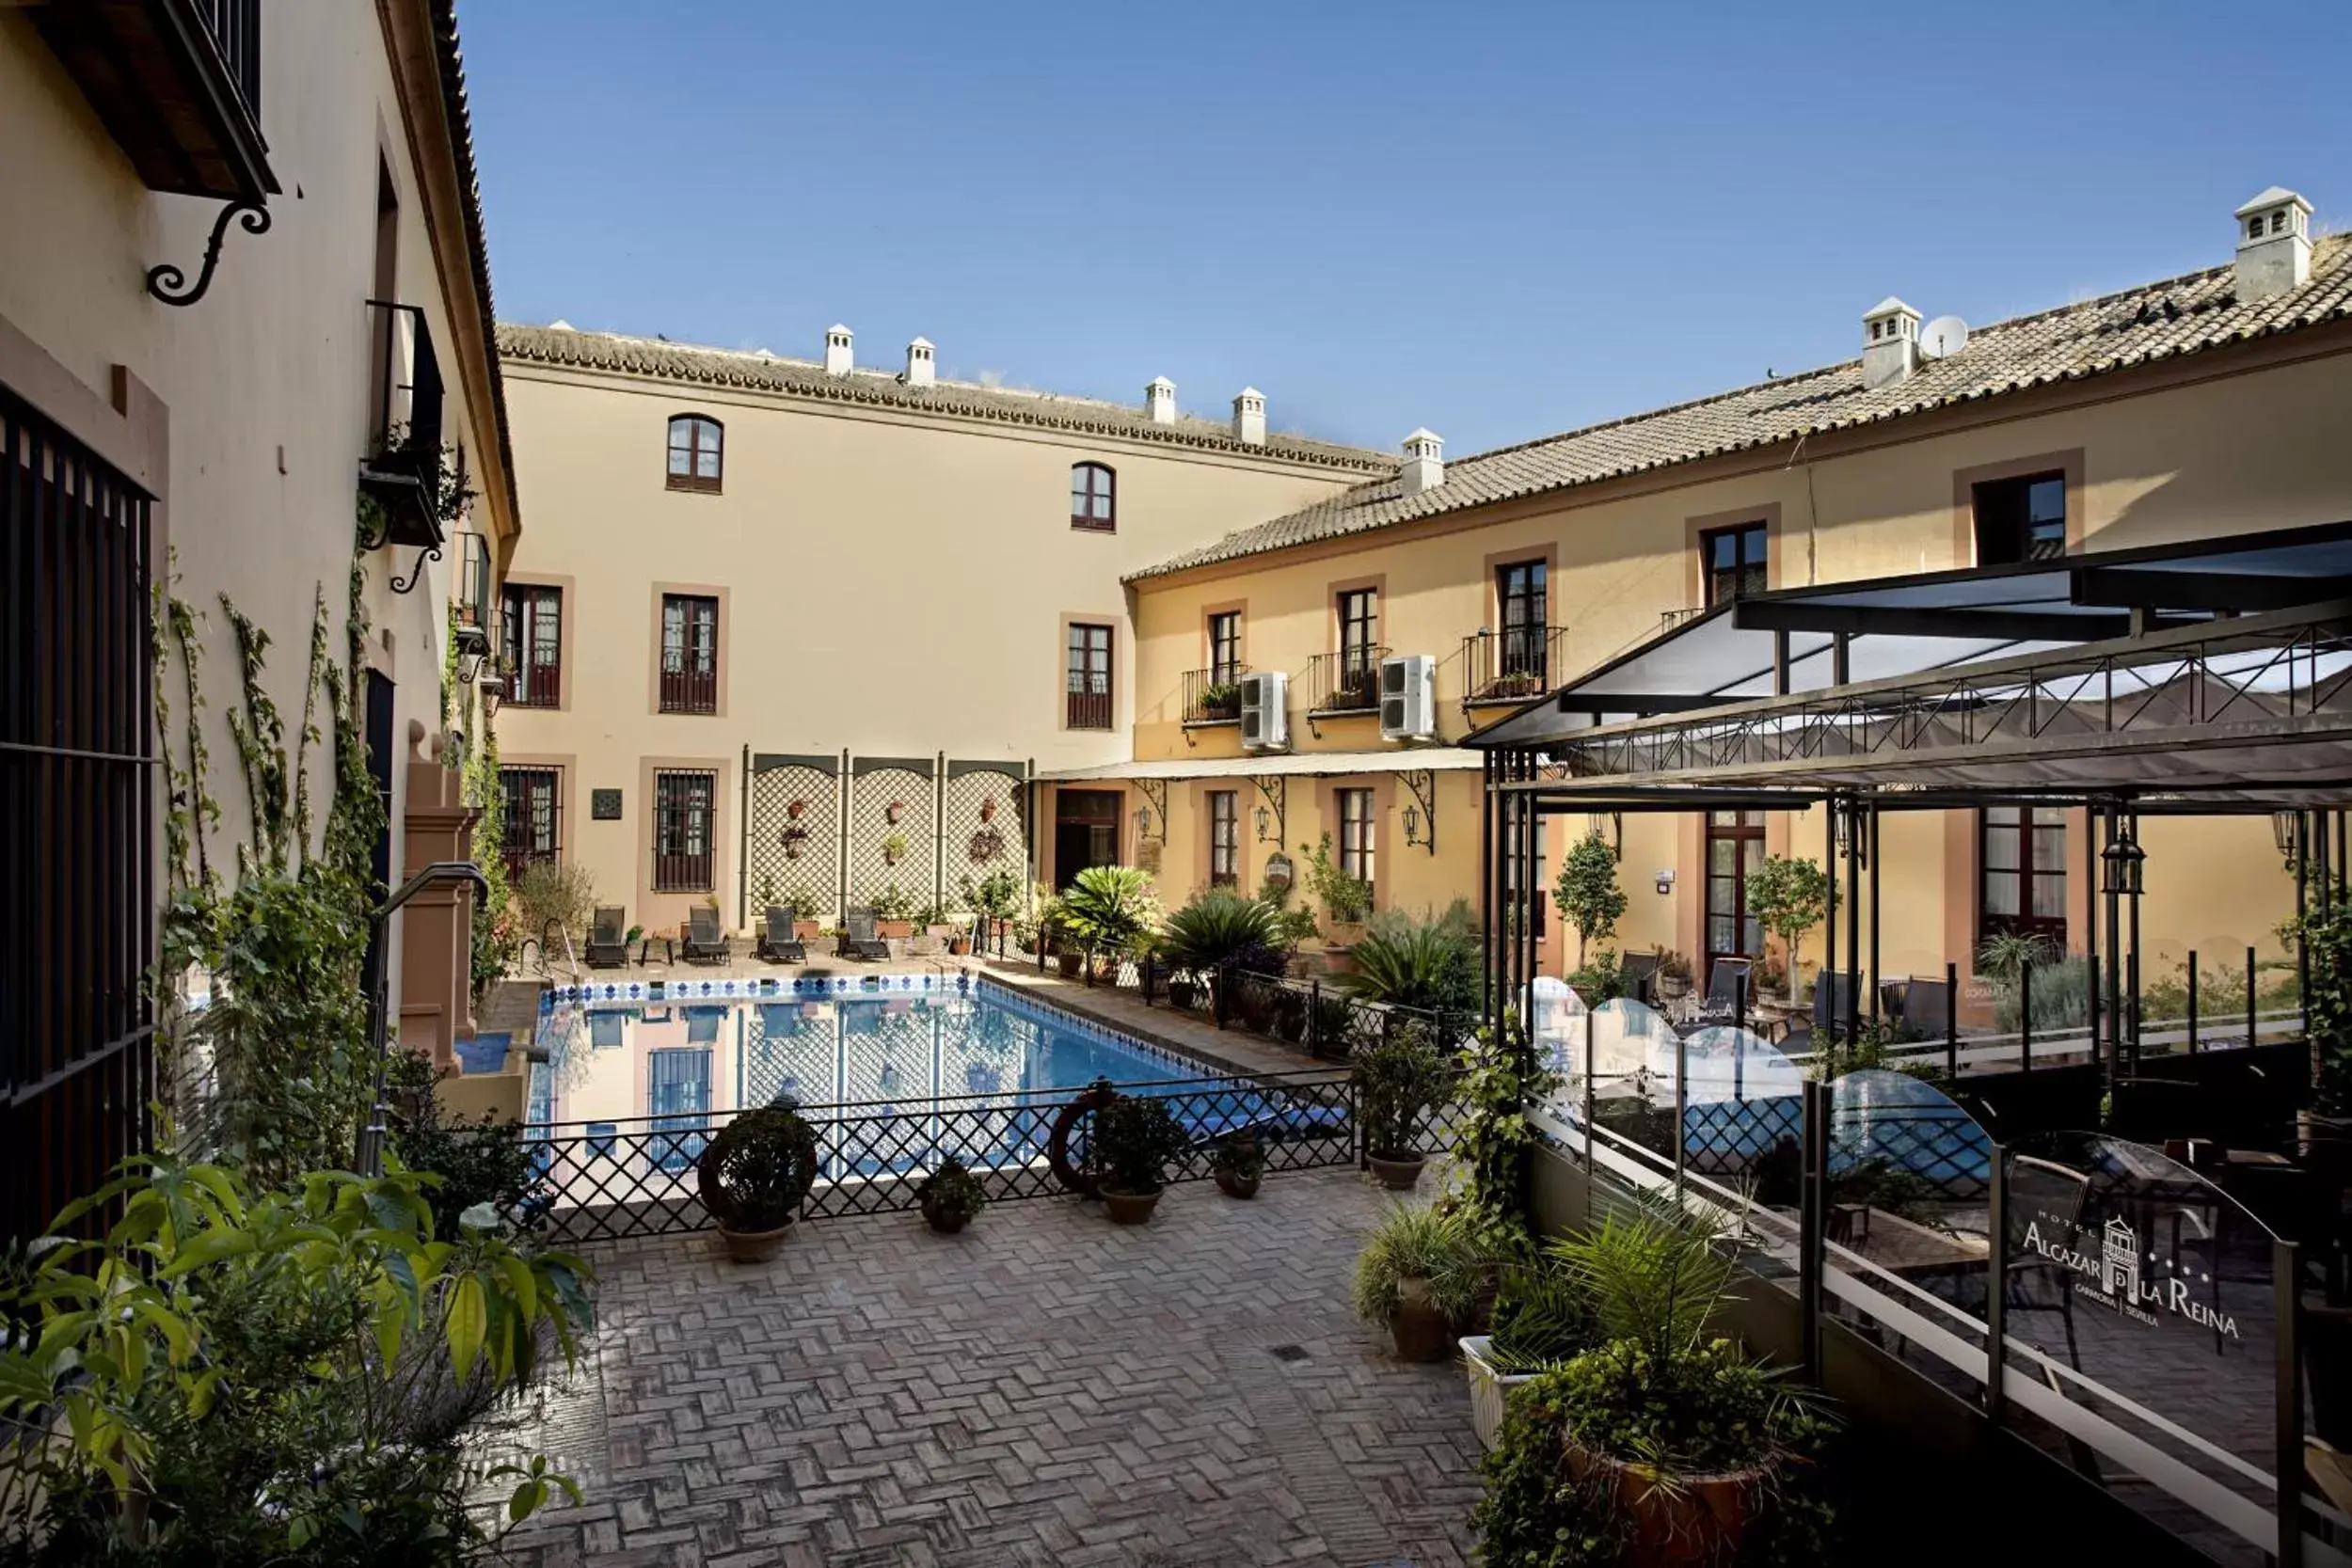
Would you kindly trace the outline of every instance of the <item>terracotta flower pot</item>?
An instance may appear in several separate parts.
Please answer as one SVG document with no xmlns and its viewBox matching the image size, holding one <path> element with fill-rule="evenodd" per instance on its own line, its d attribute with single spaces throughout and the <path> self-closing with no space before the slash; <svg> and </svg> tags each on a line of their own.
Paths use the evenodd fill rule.
<svg viewBox="0 0 2352 1568">
<path fill-rule="evenodd" d="M 803 942 L 818 941 L 822 933 L 822 923 L 812 919 L 796 919 L 793 924 L 794 937 Z"/>
<path fill-rule="evenodd" d="M 1654 1467 L 1621 1461 L 1569 1440 L 1563 1445 L 1563 1468 L 1574 1481 L 1594 1479 L 1612 1493 L 1615 1511 L 1626 1520 L 1629 1535 L 1627 1560 L 1643 1568 L 1661 1568 L 1665 1565 L 1732 1560 L 1756 1511 L 1766 1475 L 1762 1467 L 1699 1475 L 1677 1475 L 1663 1484 Z"/>
<path fill-rule="evenodd" d="M 739 1264 L 757 1264 L 771 1261 L 778 1254 L 791 1227 L 787 1226 L 758 1231 L 738 1231 L 722 1228 L 720 1234 L 730 1260 Z"/>
<path fill-rule="evenodd" d="M 1076 979 L 1081 975 L 1084 969 L 1085 956 L 1081 951 L 1066 950 L 1057 955 L 1057 960 L 1061 975 L 1065 978 Z"/>
<path fill-rule="evenodd" d="M 1258 1190 L 1263 1178 L 1259 1175 L 1242 1176 L 1231 1167 L 1219 1166 L 1213 1169 L 1213 1177 L 1216 1184 L 1227 1196 L 1239 1199 L 1253 1198 Z"/>
<path fill-rule="evenodd" d="M 1429 1299 L 1427 1280 L 1408 1277 L 1399 1283 L 1397 1307 L 1391 1315 L 1389 1323 L 1397 1357 L 1403 1361 L 1420 1363 L 1443 1361 L 1454 1351 L 1454 1324 Z"/>
<path fill-rule="evenodd" d="M 1370 1169 L 1387 1190 L 1401 1192 L 1411 1191 L 1416 1187 L 1426 1164 L 1425 1158 L 1417 1154 L 1401 1157 L 1389 1157 L 1372 1153 L 1367 1157 Z"/>
<path fill-rule="evenodd" d="M 943 1234 L 958 1234 L 964 1228 L 971 1217 L 959 1211 L 946 1210 L 926 1198 L 921 1207 L 921 1211 L 929 1226 L 933 1231 Z"/>
<path fill-rule="evenodd" d="M 1104 1189 L 1101 1195 L 1110 1218 L 1116 1223 L 1123 1225 L 1141 1225 L 1149 1223 L 1163 1193 L 1135 1194 L 1122 1193 Z"/>
<path fill-rule="evenodd" d="M 876 933 L 879 938 L 886 940 L 896 939 L 902 940 L 912 937 L 913 931 L 912 921 L 882 920 L 876 923 Z"/>
</svg>

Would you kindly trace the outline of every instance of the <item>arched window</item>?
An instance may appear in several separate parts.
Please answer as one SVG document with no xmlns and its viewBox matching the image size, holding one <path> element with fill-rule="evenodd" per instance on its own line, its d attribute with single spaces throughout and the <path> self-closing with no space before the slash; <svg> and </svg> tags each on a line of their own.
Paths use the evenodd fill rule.
<svg viewBox="0 0 2352 1568">
<path fill-rule="evenodd" d="M 1115 529 L 1115 474 L 1110 467 L 1099 463 L 1086 462 L 1073 465 L 1071 473 L 1071 527 L 1109 532 Z"/>
<path fill-rule="evenodd" d="M 722 487 L 723 426 L 716 420 L 703 416 L 682 415 L 671 418 L 668 424 L 667 489 L 718 494 Z"/>
</svg>

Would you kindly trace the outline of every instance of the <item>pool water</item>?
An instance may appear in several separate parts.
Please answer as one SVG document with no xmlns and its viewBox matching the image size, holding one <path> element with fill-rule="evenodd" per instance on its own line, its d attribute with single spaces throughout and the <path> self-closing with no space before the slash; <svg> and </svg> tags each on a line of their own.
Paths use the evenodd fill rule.
<svg viewBox="0 0 2352 1568">
<path fill-rule="evenodd" d="M 859 1103 L 915 1104 L 945 1098 L 1082 1086 L 1103 1077 L 1122 1084 L 1204 1076 L 1213 1069 L 1023 1000 L 1005 989 L 984 983 L 971 990 L 805 999 L 553 1004 L 544 1009 L 537 1037 L 548 1058 L 533 1078 L 529 1121 L 572 1123 L 720 1113 L 766 1104 L 783 1094 L 810 1106 Z"/>
</svg>

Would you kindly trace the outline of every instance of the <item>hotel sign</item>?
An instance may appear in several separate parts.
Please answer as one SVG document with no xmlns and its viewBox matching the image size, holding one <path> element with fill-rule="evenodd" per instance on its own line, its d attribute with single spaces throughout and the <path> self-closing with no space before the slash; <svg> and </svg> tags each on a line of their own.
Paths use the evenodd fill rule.
<svg viewBox="0 0 2352 1568">
<path fill-rule="evenodd" d="M 2215 1282 L 2209 1269 L 2181 1258 L 2163 1259 L 2144 1245 L 2140 1233 L 2122 1217 L 2108 1218 L 2103 1226 L 2080 1226 L 2064 1216 L 2042 1210 L 2029 1214 L 2022 1243 L 2024 1250 L 2062 1267 L 2074 1275 L 2071 1288 L 2076 1297 L 2106 1307 L 2127 1318 L 2154 1327 L 2168 1315 L 2235 1340 L 2241 1338 L 2234 1317 L 2209 1299 Z"/>
</svg>

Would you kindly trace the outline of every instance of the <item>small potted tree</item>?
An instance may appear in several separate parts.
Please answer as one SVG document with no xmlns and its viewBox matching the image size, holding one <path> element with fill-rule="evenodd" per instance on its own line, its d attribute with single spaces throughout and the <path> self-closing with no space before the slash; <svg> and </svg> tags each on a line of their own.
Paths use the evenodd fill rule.
<svg viewBox="0 0 2352 1568">
<path fill-rule="evenodd" d="M 1264 1165 L 1263 1152 L 1255 1131 L 1245 1129 L 1227 1133 L 1217 1141 L 1213 1158 L 1212 1175 L 1220 1190 L 1230 1196 L 1239 1199 L 1253 1198 L 1259 1188 Z"/>
<path fill-rule="evenodd" d="M 1692 987 L 1692 970 L 1688 957 L 1676 950 L 1659 950 L 1659 960 L 1655 973 L 1656 990 L 1661 1000 L 1677 1000 L 1689 995 Z"/>
<path fill-rule="evenodd" d="M 915 912 L 911 899 L 894 881 L 873 898 L 871 907 L 876 920 L 876 936 L 885 940 L 904 940 L 911 937 L 914 929 L 912 916 Z"/>
<path fill-rule="evenodd" d="M 815 895 L 803 884 L 796 884 L 790 891 L 791 905 L 795 912 L 794 936 L 804 942 L 819 940 L 823 924 L 817 916 L 818 903 Z"/>
<path fill-rule="evenodd" d="M 1117 1095 L 1095 1113 L 1091 1140 L 1093 1162 L 1101 1171 L 1101 1195 L 1111 1218 L 1121 1225 L 1148 1224 L 1166 1186 L 1168 1166 L 1185 1150 L 1184 1132 L 1163 1099 L 1155 1096 Z"/>
<path fill-rule="evenodd" d="M 1323 931 L 1327 947 L 1347 950 L 1364 939 L 1364 926 L 1371 913 L 1375 891 L 1372 883 L 1344 870 L 1334 854 L 1331 835 L 1326 832 L 1315 847 L 1299 846 L 1306 860 L 1305 882 L 1309 892 L 1323 907 L 1327 923 Z"/>
<path fill-rule="evenodd" d="M 1417 1020 L 1389 1030 L 1383 1038 L 1356 1056 L 1355 1077 L 1369 1165 L 1375 1177 L 1391 1191 L 1409 1191 L 1419 1182 L 1426 1159 L 1416 1148 L 1419 1119 L 1448 1089 L 1447 1069 L 1424 1024 Z"/>
<path fill-rule="evenodd" d="M 986 1206 L 987 1196 L 984 1186 L 960 1160 L 950 1156 L 918 1184 L 916 1191 L 921 1212 L 931 1229 L 943 1234 L 957 1234 Z"/>
<path fill-rule="evenodd" d="M 818 1170 L 816 1135 L 789 1099 L 779 1099 L 775 1103 L 740 1114 L 711 1137 L 697 1164 L 697 1187 L 703 1206 L 716 1223 L 729 1257 L 738 1263 L 761 1263 L 774 1259 Z"/>
<path fill-rule="evenodd" d="M 1791 1002 L 1801 982 L 1800 946 L 1803 936 L 1825 917 L 1828 886 L 1826 875 L 1815 860 L 1769 855 L 1761 865 L 1746 874 L 1746 910 L 1769 933 L 1781 939 L 1788 949 L 1781 997 Z"/>
<path fill-rule="evenodd" d="M 1587 964 L 1587 942 L 1607 941 L 1613 933 L 1628 906 L 1628 896 L 1617 883 L 1618 861 L 1607 840 L 1595 829 L 1577 844 L 1563 863 L 1552 892 L 1553 901 L 1564 922 L 1575 927 L 1578 934 L 1577 967 L 1581 971 Z"/>
<path fill-rule="evenodd" d="M 1352 1292 L 1354 1309 L 1365 1322 L 1389 1329 L 1399 1360 L 1428 1363 L 1444 1359 L 1454 1351 L 1456 1332 L 1474 1307 L 1485 1274 L 1485 1261 L 1464 1209 L 1442 1212 L 1434 1208 L 1397 1204 L 1374 1230 L 1359 1259 Z"/>
</svg>

